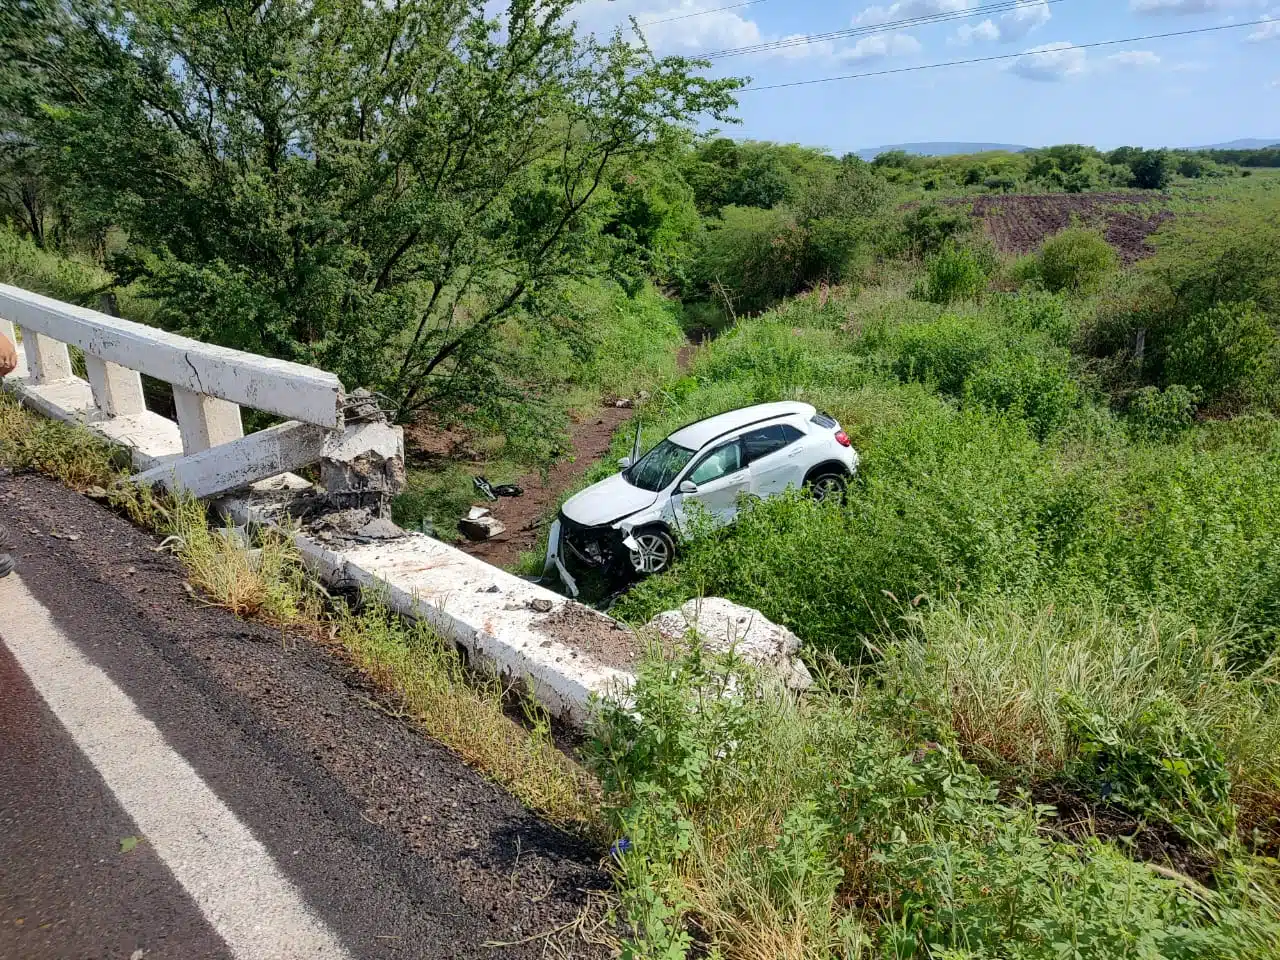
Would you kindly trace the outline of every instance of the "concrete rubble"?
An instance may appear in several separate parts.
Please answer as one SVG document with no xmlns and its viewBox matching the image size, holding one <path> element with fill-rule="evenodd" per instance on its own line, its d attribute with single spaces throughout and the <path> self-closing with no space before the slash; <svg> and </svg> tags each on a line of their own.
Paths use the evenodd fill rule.
<svg viewBox="0 0 1280 960">
<path fill-rule="evenodd" d="M 663 612 L 649 622 L 646 627 L 671 640 L 682 639 L 691 631 L 697 634 L 712 651 L 725 652 L 733 649 L 743 660 L 775 672 L 790 689 L 801 691 L 808 689 L 813 683 L 810 673 L 798 655 L 801 644 L 800 639 L 786 627 L 773 623 L 758 611 L 722 598 L 713 597 L 687 601 L 680 609 Z"/>
<path fill-rule="evenodd" d="M 320 467 L 321 486 L 325 489 L 330 507 L 337 510 L 368 509 L 376 518 L 389 520 L 391 498 L 404 489 L 406 482 L 402 428 L 391 426 L 373 396 L 364 390 L 355 390 L 344 408 L 345 429 L 343 435 L 326 444 Z"/>
<path fill-rule="evenodd" d="M 478 542 L 490 539 L 505 532 L 506 528 L 492 513 L 489 509 L 481 507 L 472 507 L 467 516 L 458 521 L 458 530 L 470 540 Z"/>
</svg>

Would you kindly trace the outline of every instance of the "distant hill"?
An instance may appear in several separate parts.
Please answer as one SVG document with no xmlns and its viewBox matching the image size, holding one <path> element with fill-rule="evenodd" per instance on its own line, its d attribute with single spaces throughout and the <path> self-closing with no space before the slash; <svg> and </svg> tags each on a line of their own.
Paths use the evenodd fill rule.
<svg viewBox="0 0 1280 960">
<path fill-rule="evenodd" d="M 1199 150 L 1237 150 L 1260 149 L 1275 146 L 1280 146 L 1280 137 L 1269 139 L 1262 139 L 1252 138 L 1240 139 L 1228 142 L 1193 148 Z"/>
<path fill-rule="evenodd" d="M 1022 152 L 1032 148 L 1020 145 L 991 143 L 947 142 L 920 142 L 880 146 L 857 151 L 857 155 L 865 160 L 871 160 L 882 153 L 898 150 L 911 154 L 926 156 L 947 156 L 995 151 Z"/>
</svg>

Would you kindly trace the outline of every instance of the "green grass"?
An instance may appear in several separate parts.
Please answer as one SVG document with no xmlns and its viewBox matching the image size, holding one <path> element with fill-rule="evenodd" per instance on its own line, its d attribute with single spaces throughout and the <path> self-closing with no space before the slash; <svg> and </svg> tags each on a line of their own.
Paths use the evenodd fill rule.
<svg viewBox="0 0 1280 960">
<path fill-rule="evenodd" d="M 625 957 L 685 956 L 693 944 L 688 922 L 715 955 L 753 960 L 929 957 L 1002 958 L 1269 958 L 1280 927 L 1276 881 L 1267 862 L 1243 854 L 1222 860 L 1211 876 L 1195 879 L 1159 863 L 1150 866 L 1131 857 L 1122 837 L 1065 836 L 1053 810 L 1006 789 L 964 759 L 957 736 L 921 737 L 922 715 L 896 681 L 860 683 L 856 674 L 841 673 L 800 701 L 728 658 L 713 658 L 696 647 L 682 659 L 648 662 L 631 706 L 606 710 L 590 748 L 614 825 L 631 843 L 618 865 L 623 911 L 634 931 Z"/>
</svg>

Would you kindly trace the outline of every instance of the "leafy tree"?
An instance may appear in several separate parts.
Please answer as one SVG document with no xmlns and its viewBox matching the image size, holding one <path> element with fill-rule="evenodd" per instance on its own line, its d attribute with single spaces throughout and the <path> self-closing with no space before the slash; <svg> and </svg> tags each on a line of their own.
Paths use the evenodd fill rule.
<svg viewBox="0 0 1280 960">
<path fill-rule="evenodd" d="M 947 242 L 972 230 L 975 224 L 968 209 L 944 207 L 929 201 L 907 211 L 902 218 L 903 241 L 907 252 L 915 258 L 923 258 L 939 252 Z"/>
<path fill-rule="evenodd" d="M 55 64 L 37 132 L 78 204 L 124 227 L 131 243 L 116 267 L 122 279 L 141 279 L 168 326 L 214 341 L 321 366 L 389 393 L 405 415 L 424 406 L 523 393 L 506 370 L 499 329 L 518 317 L 564 335 L 557 306 L 567 283 L 616 266 L 619 257 L 661 232 L 628 189 L 609 189 L 623 166 L 662 157 L 683 140 L 685 127 L 698 115 L 725 117 L 738 82 L 697 77 L 696 62 L 658 57 L 620 33 L 607 42 L 579 36 L 565 19 L 573 0 L 510 0 L 501 16 L 489 17 L 483 0 L 292 0 L 210 3 L 205 0 L 67 0 L 64 29 L 27 56 Z"/>
<path fill-rule="evenodd" d="M 9 219 L 21 232 L 30 236 L 37 246 L 44 248 L 52 198 L 52 190 L 43 170 L 39 146 L 35 139 L 32 122 L 46 86 L 48 64 L 38 55 L 44 36 L 57 29 L 59 10 L 51 0 L 18 0 L 0 9 L 0 219 Z"/>
<path fill-rule="evenodd" d="M 1173 176 L 1173 164 L 1169 152 L 1164 150 L 1143 150 L 1131 157 L 1128 164 L 1133 174 L 1133 183 L 1137 188 L 1155 190 L 1167 187 Z"/>
<path fill-rule="evenodd" d="M 921 168 L 921 158 L 902 150 L 891 150 L 879 154 L 873 159 L 872 164 L 876 169 L 896 169 L 914 172 Z"/>
<path fill-rule="evenodd" d="M 807 233 L 792 211 L 782 208 L 768 210 L 730 205 L 722 210 L 719 222 L 711 225 L 706 236 L 704 249 L 697 266 L 698 277 L 713 296 L 725 299 L 733 312 L 752 312 L 764 309 L 780 299 L 798 290 L 804 282 L 808 240 Z"/>
<path fill-rule="evenodd" d="M 1028 170 L 1028 178 L 1053 188 L 1074 192 L 1082 192 L 1094 187 L 1094 176 L 1099 158 L 1098 151 L 1093 148 L 1076 144 L 1067 144 L 1047 148 L 1034 152 Z"/>
<path fill-rule="evenodd" d="M 871 225 L 887 196 L 884 183 L 865 163 L 846 161 L 815 166 L 797 190 L 798 196 L 793 204 L 776 206 L 769 210 L 732 205 L 721 210 L 719 220 L 709 224 L 702 255 L 694 269 L 701 286 L 717 299 L 726 299 L 734 310 L 753 311 L 764 309 L 781 298 L 822 282 L 839 282 L 849 278 L 872 244 Z"/>
</svg>

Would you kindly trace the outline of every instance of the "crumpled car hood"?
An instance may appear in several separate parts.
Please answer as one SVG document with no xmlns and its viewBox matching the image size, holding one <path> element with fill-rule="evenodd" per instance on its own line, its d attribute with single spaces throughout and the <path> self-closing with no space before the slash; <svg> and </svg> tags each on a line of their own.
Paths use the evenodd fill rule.
<svg viewBox="0 0 1280 960">
<path fill-rule="evenodd" d="M 562 513 L 571 521 L 586 526 L 602 526 L 609 525 L 650 506 L 658 500 L 658 494 L 634 486 L 627 482 L 621 474 L 616 474 L 574 495 L 562 506 Z"/>
</svg>

